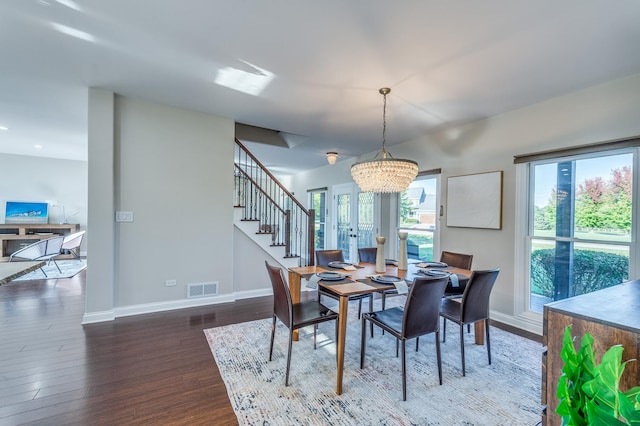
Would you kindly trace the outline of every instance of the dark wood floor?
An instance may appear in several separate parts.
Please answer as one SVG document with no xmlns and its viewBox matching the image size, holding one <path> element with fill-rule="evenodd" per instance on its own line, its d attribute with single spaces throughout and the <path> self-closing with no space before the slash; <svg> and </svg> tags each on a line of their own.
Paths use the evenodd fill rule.
<svg viewBox="0 0 640 426">
<path fill-rule="evenodd" d="M 228 324 L 270 317 L 272 310 L 272 297 L 257 298 L 225 304 L 117 319 L 110 322 L 81 326 L 80 322 L 84 312 L 84 272 L 71 279 L 13 282 L 0 288 L 0 425 L 201 425 L 235 425 L 237 421 L 224 386 L 202 330 Z"/>
<path fill-rule="evenodd" d="M 80 325 L 84 310 L 84 284 L 85 272 L 71 279 L 16 282 L 0 287 L 0 425 L 235 425 L 237 421 L 229 401 L 225 387 L 204 336 L 203 329 L 269 317 L 272 311 L 272 297 L 267 297 L 244 300 L 233 303 L 122 318 L 100 324 Z M 525 335 L 539 341 L 539 336 Z M 307 292 L 307 297 L 316 297 Z M 507 327 L 508 331 L 518 331 Z"/>
</svg>

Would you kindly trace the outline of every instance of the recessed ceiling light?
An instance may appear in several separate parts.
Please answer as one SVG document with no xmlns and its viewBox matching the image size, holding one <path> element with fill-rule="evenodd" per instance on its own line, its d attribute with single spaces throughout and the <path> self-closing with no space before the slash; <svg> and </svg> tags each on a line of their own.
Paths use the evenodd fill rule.
<svg viewBox="0 0 640 426">
<path fill-rule="evenodd" d="M 4 126 L 0 126 L 0 131 L 5 131 L 9 130 L 8 127 Z"/>
<path fill-rule="evenodd" d="M 34 145 L 34 148 L 38 149 L 42 149 L 43 147 L 43 146 L 39 144 L 35 144 L 37 145 Z"/>
</svg>

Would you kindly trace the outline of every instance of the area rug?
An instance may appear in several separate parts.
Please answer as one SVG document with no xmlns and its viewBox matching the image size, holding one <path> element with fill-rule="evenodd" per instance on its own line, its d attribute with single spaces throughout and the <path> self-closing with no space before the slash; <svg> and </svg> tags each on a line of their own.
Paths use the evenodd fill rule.
<svg viewBox="0 0 640 426">
<path fill-rule="evenodd" d="M 300 340 L 293 345 L 289 387 L 284 387 L 288 330 L 278 322 L 272 362 L 268 361 L 271 319 L 261 320 L 205 330 L 206 337 L 227 389 L 240 425 L 533 425 L 541 421 L 540 393 L 542 348 L 540 344 L 493 327 L 491 331 L 492 365 L 488 365 L 486 347 L 474 344 L 473 333 L 465 333 L 466 377 L 462 377 L 458 327 L 448 322 L 446 343 L 442 343 L 443 385 L 438 385 L 434 335 L 421 337 L 418 353 L 413 341 L 407 342 L 407 400 L 402 402 L 401 359 L 395 357 L 395 339 L 376 328 L 373 340 L 368 335 L 364 370 L 359 368 L 360 346 L 360 323 L 355 316 L 356 308 L 350 306 L 346 347 L 343 395 L 336 395 L 335 348 L 333 323 L 320 324 L 317 349 L 313 351 L 312 328 L 301 330 Z"/>
<path fill-rule="evenodd" d="M 58 260 L 57 263 L 60 269 L 60 273 L 53 262 L 46 264 L 42 268 L 46 274 L 46 277 L 40 269 L 34 271 L 17 278 L 12 281 L 27 281 L 32 280 L 70 278 L 87 268 L 86 260 L 82 259 L 72 259 L 70 260 Z"/>
</svg>

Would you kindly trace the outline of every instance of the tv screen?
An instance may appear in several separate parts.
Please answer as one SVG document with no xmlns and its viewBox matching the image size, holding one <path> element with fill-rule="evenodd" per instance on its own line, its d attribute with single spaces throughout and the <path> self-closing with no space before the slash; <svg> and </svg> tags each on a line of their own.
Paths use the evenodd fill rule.
<svg viewBox="0 0 640 426">
<path fill-rule="evenodd" d="M 5 224 L 15 223 L 46 224 L 48 223 L 48 204 L 41 202 L 20 202 L 6 201 L 5 218 Z"/>
</svg>

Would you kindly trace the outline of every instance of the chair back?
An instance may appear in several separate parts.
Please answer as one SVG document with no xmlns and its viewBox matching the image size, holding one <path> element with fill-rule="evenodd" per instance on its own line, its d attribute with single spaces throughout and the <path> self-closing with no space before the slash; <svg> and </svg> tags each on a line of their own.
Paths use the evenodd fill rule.
<svg viewBox="0 0 640 426">
<path fill-rule="evenodd" d="M 290 329 L 293 322 L 292 301 L 290 292 L 285 280 L 281 267 L 269 265 L 266 260 L 265 263 L 270 279 L 273 291 L 274 299 L 274 315 Z"/>
<path fill-rule="evenodd" d="M 404 310 L 402 335 L 408 339 L 419 336 L 439 330 L 441 302 L 448 282 L 448 277 L 419 277 L 414 280 L 406 300 Z"/>
<path fill-rule="evenodd" d="M 473 255 L 464 254 L 451 252 L 447 251 L 442 251 L 440 261 L 450 266 L 459 268 L 464 269 L 471 270 L 472 265 Z"/>
<path fill-rule="evenodd" d="M 321 266 L 325 266 L 334 261 L 340 262 L 344 262 L 343 250 L 321 250 L 316 252 L 316 265 Z"/>
<path fill-rule="evenodd" d="M 461 319 L 465 324 L 489 318 L 489 304 L 491 292 L 499 273 L 500 269 L 496 268 L 497 269 L 473 271 L 468 282 L 463 294 L 461 305 Z"/>
<path fill-rule="evenodd" d="M 50 256 L 57 255 L 61 252 L 62 246 L 64 242 L 64 237 L 60 236 L 59 237 L 55 237 L 45 240 L 46 243 L 44 256 Z"/>
<path fill-rule="evenodd" d="M 359 248 L 358 251 L 359 262 L 372 263 L 376 263 L 377 247 L 371 247 L 369 248 Z"/>
<path fill-rule="evenodd" d="M 65 236 L 61 249 L 62 250 L 71 250 L 80 247 L 85 233 L 87 231 L 81 231 Z"/>
</svg>

